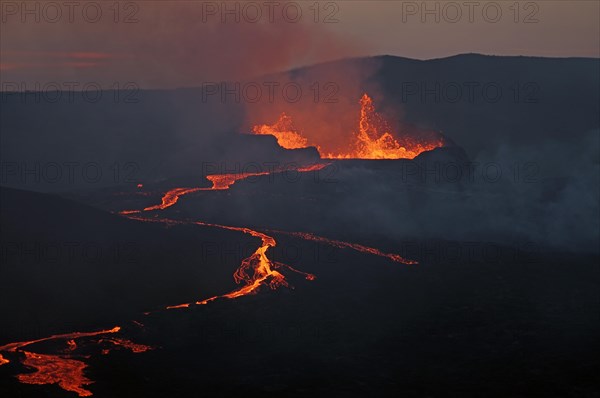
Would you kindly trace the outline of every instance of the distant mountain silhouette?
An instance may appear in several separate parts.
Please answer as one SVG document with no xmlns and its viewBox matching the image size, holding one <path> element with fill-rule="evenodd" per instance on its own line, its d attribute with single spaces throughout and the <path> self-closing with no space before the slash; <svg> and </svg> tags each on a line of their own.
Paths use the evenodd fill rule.
<svg viewBox="0 0 600 398">
<path fill-rule="evenodd" d="M 51 103 L 38 93 L 2 93 L 1 142 L 0 154 L 4 162 L 16 162 L 24 168 L 47 167 L 48 163 L 76 162 L 78 174 L 89 161 L 102 170 L 102 177 L 98 182 L 83 181 L 80 176 L 70 182 L 64 177 L 52 182 L 3 171 L 1 183 L 7 186 L 43 191 L 65 191 L 159 180 L 198 171 L 204 162 L 282 162 L 314 158 L 314 153 L 283 152 L 272 140 L 262 140 L 260 145 L 237 133 L 250 131 L 244 124 L 247 114 L 252 112 L 253 104 L 233 101 L 224 102 L 217 96 L 208 101 L 200 88 L 171 90 L 141 90 L 132 97 L 137 103 L 123 103 L 123 96 L 116 100 L 113 92 L 104 92 L 99 102 L 91 103 L 79 95 L 62 95 L 59 101 Z M 344 96 L 344 74 L 364 70 L 364 76 L 353 78 L 351 83 L 365 90 L 375 90 L 379 108 L 401 111 L 403 121 L 421 127 L 440 131 L 465 150 L 472 159 L 483 153 L 494 153 L 498 147 L 535 146 L 550 139 L 563 146 L 578 143 L 587 131 L 598 128 L 600 59 L 485 56 L 471 53 L 447 58 L 422 61 L 390 56 L 350 59 L 296 69 L 292 71 L 260 78 L 278 81 L 338 82 Z M 114 166 L 127 167 L 127 173 L 114 177 Z M 461 87 L 462 95 L 456 100 L 452 90 Z M 474 94 L 471 102 L 467 87 L 473 87 Z M 439 84 L 438 94 L 427 93 Z M 494 94 L 495 87 L 501 90 L 501 97 Z M 487 98 L 483 93 L 484 86 L 488 89 Z M 354 104 L 358 98 L 347 98 Z"/>
</svg>

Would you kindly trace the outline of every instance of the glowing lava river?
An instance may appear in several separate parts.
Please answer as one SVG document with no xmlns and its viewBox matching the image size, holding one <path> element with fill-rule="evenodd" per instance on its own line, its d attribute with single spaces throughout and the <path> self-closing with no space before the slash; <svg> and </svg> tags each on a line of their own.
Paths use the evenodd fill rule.
<svg viewBox="0 0 600 398">
<path fill-rule="evenodd" d="M 318 236 L 310 233 L 267 230 L 263 232 L 244 227 L 221 225 L 192 220 L 181 220 L 144 216 L 145 213 L 154 213 L 174 206 L 183 196 L 204 191 L 227 190 L 237 181 L 256 176 L 261 176 L 282 171 L 275 170 L 270 172 L 208 175 L 206 178 L 213 184 L 208 188 L 188 187 L 174 188 L 163 194 L 160 204 L 146 207 L 141 210 L 126 210 L 118 213 L 130 219 L 145 222 L 162 223 L 166 225 L 194 225 L 240 232 L 259 239 L 261 243 L 252 255 L 242 260 L 233 276 L 235 281 L 240 287 L 233 291 L 193 302 L 167 306 L 167 310 L 187 308 L 193 305 L 205 305 L 220 298 L 231 299 L 257 293 L 263 286 L 273 289 L 290 286 L 284 274 L 287 271 L 300 274 L 310 281 L 316 279 L 315 275 L 300 271 L 289 265 L 271 260 L 268 256 L 268 250 L 276 246 L 276 239 L 267 233 L 286 235 L 299 239 L 311 241 L 341 249 L 348 249 L 367 254 L 386 258 L 394 262 L 405 264 L 417 264 L 394 253 L 385 253 L 377 249 L 354 243 L 350 243 Z M 88 365 L 83 361 L 91 356 L 90 352 L 96 352 L 101 355 L 108 355 L 114 349 L 128 350 L 133 353 L 144 353 L 153 347 L 135 343 L 118 335 L 123 332 L 121 325 L 109 329 L 87 332 L 77 332 L 54 335 L 36 340 L 11 343 L 0 346 L 0 366 L 6 365 L 14 361 L 33 371 L 16 375 L 19 382 L 29 384 L 57 384 L 63 389 L 85 397 L 93 394 L 85 387 L 93 383 L 84 373 Z M 299 172 L 319 171 L 331 163 L 318 163 L 312 165 L 295 168 Z M 139 327 L 144 327 L 139 322 L 131 321 Z M 94 347 L 96 351 L 90 351 L 88 347 Z"/>
</svg>

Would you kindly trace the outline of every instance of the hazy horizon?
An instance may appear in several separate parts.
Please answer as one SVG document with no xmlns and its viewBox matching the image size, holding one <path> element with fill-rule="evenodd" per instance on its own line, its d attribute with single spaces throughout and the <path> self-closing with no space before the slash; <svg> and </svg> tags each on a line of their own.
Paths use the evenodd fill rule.
<svg viewBox="0 0 600 398">
<path fill-rule="evenodd" d="M 197 87 L 205 82 L 243 79 L 341 59 L 387 55 L 423 60 L 473 53 L 486 55 L 561 58 L 600 58 L 600 3 L 587 1 L 511 2 L 371 2 L 357 1 L 319 2 L 283 2 L 271 9 L 258 2 L 186 2 L 176 1 L 164 6 L 162 2 L 135 2 L 117 3 L 118 7 L 104 3 L 88 3 L 74 7 L 36 3 L 2 2 L 0 30 L 1 90 L 6 90 L 6 84 L 21 83 L 30 91 L 38 84 L 73 82 L 96 82 L 104 89 L 130 82 L 141 88 Z"/>
</svg>

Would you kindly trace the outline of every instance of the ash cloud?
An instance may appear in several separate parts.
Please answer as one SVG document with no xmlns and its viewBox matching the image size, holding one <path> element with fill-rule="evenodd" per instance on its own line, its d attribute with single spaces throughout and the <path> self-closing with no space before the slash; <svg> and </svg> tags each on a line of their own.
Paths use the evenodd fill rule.
<svg viewBox="0 0 600 398">
<path fill-rule="evenodd" d="M 68 19 L 68 10 L 63 10 L 63 17 L 51 23 L 43 12 L 44 6 L 37 3 L 39 12 L 24 16 L 25 24 L 21 21 L 22 11 L 19 6 L 15 14 L 5 15 L 6 23 L 2 24 L 2 46 L 3 82 L 27 82 L 29 90 L 37 82 L 64 81 L 99 82 L 105 87 L 117 82 L 135 82 L 140 88 L 169 88 L 201 86 L 204 82 L 246 78 L 308 64 L 339 58 L 360 48 L 360 44 L 341 39 L 322 21 L 315 23 L 308 3 L 291 2 L 301 9 L 299 18 L 286 8 L 287 2 L 278 2 L 269 9 L 260 2 L 252 3 L 260 6 L 260 19 L 247 11 L 245 2 L 171 2 L 167 8 L 161 2 L 132 2 L 125 4 L 94 3 L 100 5 L 100 16 L 97 21 L 84 17 L 81 6 L 73 11 L 72 21 Z M 89 61 L 85 65 L 72 63 L 68 54 L 83 53 L 104 54 Z"/>
<path fill-rule="evenodd" d="M 469 163 L 475 165 L 469 178 L 464 175 L 460 181 L 452 181 L 442 172 L 433 172 L 409 181 L 400 181 L 398 175 L 387 175 L 391 182 L 381 178 L 378 171 L 358 168 L 340 171 L 338 178 L 342 181 L 352 181 L 353 195 L 339 198 L 340 202 L 329 212 L 347 228 L 360 225 L 362 233 L 397 239 L 427 239 L 480 242 L 485 241 L 521 247 L 532 245 L 540 249 L 598 253 L 600 200 L 599 178 L 600 174 L 600 162 L 598 156 L 600 130 L 595 129 L 582 134 L 582 140 L 567 145 L 554 141 L 546 141 L 534 146 L 503 145 L 488 154 L 481 154 Z M 436 166 L 434 157 L 432 162 L 423 162 L 422 167 L 434 170 Z M 498 169 L 503 174 L 498 177 Z"/>
</svg>

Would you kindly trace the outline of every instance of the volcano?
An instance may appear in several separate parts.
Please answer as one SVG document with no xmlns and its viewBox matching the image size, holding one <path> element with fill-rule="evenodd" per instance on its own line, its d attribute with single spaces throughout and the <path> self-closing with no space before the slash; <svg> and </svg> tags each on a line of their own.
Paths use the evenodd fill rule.
<svg viewBox="0 0 600 398">
<path fill-rule="evenodd" d="M 312 103 L 245 104 L 202 103 L 202 89 L 142 90 L 146 100 L 132 104 L 63 102 L 43 104 L 11 98 L 2 106 L 2 147 L 0 307 L 0 390 L 2 396 L 111 397 L 219 396 L 252 395 L 303 397 L 324 396 L 591 396 L 597 391 L 598 282 L 597 221 L 588 215 L 597 208 L 597 108 L 597 60 L 464 56 L 427 61 L 390 57 L 345 60 L 282 73 L 277 79 L 297 81 L 357 69 L 376 63 L 379 67 L 333 107 Z M 406 76 L 415 81 L 476 79 L 503 83 L 535 80 L 549 97 L 529 108 L 516 102 L 486 103 L 405 103 L 401 91 Z M 565 72 L 564 82 L 554 79 L 557 71 Z M 45 135 L 47 125 L 62 126 Z M 63 180 L 49 171 L 63 170 Z"/>
</svg>

